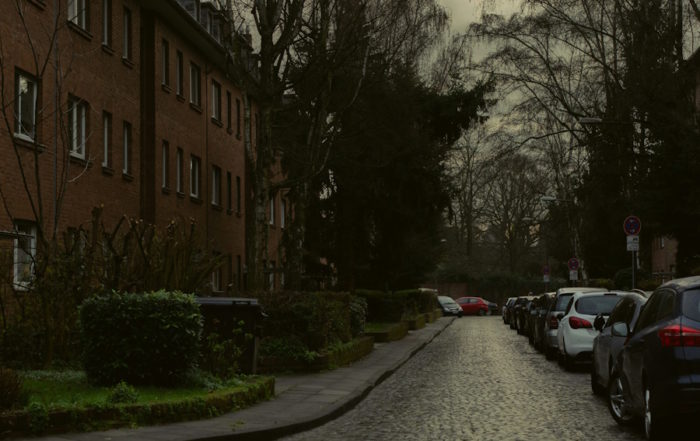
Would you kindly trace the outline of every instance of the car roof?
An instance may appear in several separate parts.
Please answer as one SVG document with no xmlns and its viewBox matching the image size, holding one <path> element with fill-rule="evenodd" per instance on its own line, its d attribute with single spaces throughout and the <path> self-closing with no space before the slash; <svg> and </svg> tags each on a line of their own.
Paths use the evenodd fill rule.
<svg viewBox="0 0 700 441">
<path fill-rule="evenodd" d="M 617 291 L 598 290 L 600 291 L 591 291 L 575 292 L 573 295 L 573 299 L 577 299 L 584 296 L 595 295 L 597 294 L 602 295 L 612 295 L 621 296 L 623 292 Z"/>
<path fill-rule="evenodd" d="M 557 290 L 557 295 L 567 293 L 587 292 L 608 291 L 606 288 L 598 287 L 562 287 Z"/>
<path fill-rule="evenodd" d="M 690 277 L 681 278 L 677 279 L 674 279 L 661 285 L 661 287 L 673 289 L 677 291 L 684 291 L 689 289 L 700 288 L 700 276 L 694 276 Z"/>
</svg>

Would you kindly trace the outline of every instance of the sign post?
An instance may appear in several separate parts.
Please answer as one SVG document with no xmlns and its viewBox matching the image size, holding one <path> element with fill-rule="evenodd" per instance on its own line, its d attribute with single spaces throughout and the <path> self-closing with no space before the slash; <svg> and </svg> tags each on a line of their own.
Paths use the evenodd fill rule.
<svg viewBox="0 0 700 441">
<path fill-rule="evenodd" d="M 623 229 L 627 237 L 627 251 L 632 251 L 632 289 L 635 289 L 635 276 L 636 258 L 636 254 L 639 249 L 639 233 L 641 230 L 641 221 L 638 216 L 631 215 L 626 217 L 623 223 Z"/>
<path fill-rule="evenodd" d="M 573 282 L 577 282 L 578 278 L 579 260 L 575 257 L 573 257 L 568 260 L 567 264 L 570 271 L 569 272 L 569 280 Z"/>
</svg>

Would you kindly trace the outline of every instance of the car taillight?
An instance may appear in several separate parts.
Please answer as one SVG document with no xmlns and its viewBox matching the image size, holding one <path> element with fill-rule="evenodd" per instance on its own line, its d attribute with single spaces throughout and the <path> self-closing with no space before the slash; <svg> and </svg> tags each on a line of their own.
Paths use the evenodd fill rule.
<svg viewBox="0 0 700 441">
<path fill-rule="evenodd" d="M 592 324 L 588 321 L 584 319 L 582 319 L 578 317 L 573 316 L 569 318 L 569 323 L 572 329 L 587 328 L 592 328 Z"/>
<path fill-rule="evenodd" d="M 665 327 L 659 330 L 658 333 L 662 346 L 667 347 L 692 346 L 696 347 L 700 345 L 700 330 L 698 330 L 684 326 L 678 325 L 677 324 Z"/>
<path fill-rule="evenodd" d="M 551 316 L 549 319 L 549 328 L 552 329 L 558 329 L 559 322 L 556 316 Z"/>
</svg>

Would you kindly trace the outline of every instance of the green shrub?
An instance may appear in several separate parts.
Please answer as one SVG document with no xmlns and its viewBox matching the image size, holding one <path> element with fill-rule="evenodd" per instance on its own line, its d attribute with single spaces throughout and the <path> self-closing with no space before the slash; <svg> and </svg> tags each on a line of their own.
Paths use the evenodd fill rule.
<svg viewBox="0 0 700 441">
<path fill-rule="evenodd" d="M 238 370 L 238 365 L 243 349 L 231 338 L 227 338 L 215 332 L 211 332 L 203 338 L 201 354 L 200 355 L 200 367 L 215 376 L 221 378 L 228 378 L 233 376 Z"/>
<path fill-rule="evenodd" d="M 354 294 L 365 299 L 367 303 L 367 321 L 376 322 L 396 322 L 401 321 L 407 308 L 405 297 L 401 295 L 397 295 L 381 291 L 361 290 L 356 290 Z"/>
<path fill-rule="evenodd" d="M 352 296 L 350 302 L 350 328 L 352 337 L 356 337 L 362 334 L 366 323 L 367 313 L 367 302 L 365 298 L 356 296 Z"/>
<path fill-rule="evenodd" d="M 432 312 L 436 308 L 437 300 L 434 292 L 417 289 L 410 290 L 406 290 L 394 292 L 393 295 L 398 296 L 402 296 L 407 306 L 407 313 L 410 315 L 414 315 L 420 313 Z"/>
<path fill-rule="evenodd" d="M 48 427 L 49 423 L 49 418 L 48 411 L 44 405 L 40 403 L 34 402 L 29 405 L 27 409 L 29 420 L 29 428 L 33 434 L 40 434 L 46 431 Z"/>
<path fill-rule="evenodd" d="M 21 378 L 14 370 L 0 367 L 0 395 L 0 411 L 9 409 L 23 405 L 26 398 L 23 388 L 23 383 Z"/>
<path fill-rule="evenodd" d="M 136 390 L 131 386 L 125 382 L 121 380 L 111 391 L 107 398 L 107 402 L 114 404 L 124 404 L 135 403 L 138 399 L 138 394 Z"/>
<path fill-rule="evenodd" d="M 350 310 L 351 296 L 347 293 L 321 292 L 279 292 L 273 293 L 261 294 L 259 299 L 267 315 L 263 328 L 263 336 L 268 337 L 293 337 L 297 339 L 310 351 L 318 351 L 337 341 L 344 342 L 351 340 L 352 336 Z"/>
<path fill-rule="evenodd" d="M 312 362 L 319 354 L 314 351 L 310 351 L 302 341 L 297 338 L 292 336 L 286 337 L 272 337 L 266 338 L 261 341 L 260 354 L 265 357 L 278 357 L 284 359 L 291 359 L 304 362 Z"/>
<path fill-rule="evenodd" d="M 199 308 L 192 295 L 160 291 L 146 294 L 126 294 L 114 293 L 87 299 L 80 308 L 81 339 L 83 343 L 83 365 L 89 380 L 93 383 L 111 385 L 123 380 L 136 385 L 145 384 L 168 385 L 179 382 L 197 363 L 199 340 L 202 326 Z"/>
</svg>

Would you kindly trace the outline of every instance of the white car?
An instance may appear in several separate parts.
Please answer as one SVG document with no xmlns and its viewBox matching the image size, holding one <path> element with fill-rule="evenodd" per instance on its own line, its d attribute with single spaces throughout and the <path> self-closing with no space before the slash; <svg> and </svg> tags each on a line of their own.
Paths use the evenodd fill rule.
<svg viewBox="0 0 700 441">
<path fill-rule="evenodd" d="M 557 338 L 559 355 L 559 361 L 567 370 L 572 368 L 577 361 L 590 361 L 592 357 L 593 342 L 598 333 L 594 326 L 594 321 L 597 315 L 601 314 L 606 320 L 613 308 L 621 298 L 620 293 L 604 291 L 580 292 L 574 294 L 568 304 L 565 312 L 559 323 Z"/>
</svg>

